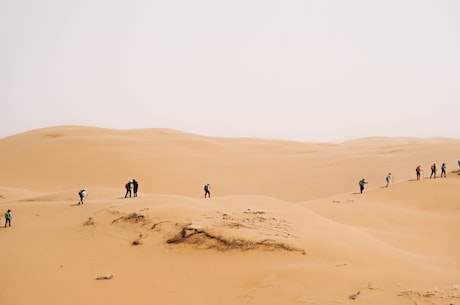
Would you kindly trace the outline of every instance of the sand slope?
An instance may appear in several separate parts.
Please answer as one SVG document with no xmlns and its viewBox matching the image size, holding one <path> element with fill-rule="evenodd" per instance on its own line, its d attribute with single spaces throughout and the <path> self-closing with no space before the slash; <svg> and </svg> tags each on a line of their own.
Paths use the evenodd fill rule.
<svg viewBox="0 0 460 305">
<path fill-rule="evenodd" d="M 339 144 L 305 143 L 272 140 L 211 138 L 169 130 L 144 130 L 124 131 L 72 126 L 36 130 L 0 140 L 2 174 L 0 178 L 0 208 L 14 210 L 13 227 L 0 229 L 0 261 L 2 297 L 5 304 L 181 304 L 414 304 L 460 304 L 460 245 L 456 242 L 460 224 L 460 176 L 449 172 L 448 178 L 426 179 L 414 182 L 414 168 L 420 163 L 427 174 L 430 162 L 447 163 L 449 171 L 456 169 L 460 150 L 460 140 L 447 139 L 368 138 Z M 123 184 L 132 177 L 140 181 L 140 197 L 124 199 Z M 84 205 L 77 205 L 77 190 L 83 186 L 88 189 L 89 197 Z M 366 194 L 357 194 L 357 181 L 364 176 L 370 181 Z M 213 199 L 201 198 L 204 183 L 211 183 Z M 394 173 L 394 183 L 388 188 L 382 188 L 387 171 Z"/>
</svg>

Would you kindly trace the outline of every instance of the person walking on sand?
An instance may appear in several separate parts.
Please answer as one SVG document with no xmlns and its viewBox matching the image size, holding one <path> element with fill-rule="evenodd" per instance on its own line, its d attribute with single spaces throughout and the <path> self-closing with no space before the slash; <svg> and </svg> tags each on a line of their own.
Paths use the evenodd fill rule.
<svg viewBox="0 0 460 305">
<path fill-rule="evenodd" d="M 208 184 L 207 183 L 204 187 L 205 194 L 204 195 L 205 198 L 208 196 L 209 199 L 211 195 L 210 192 L 210 185 Z"/>
<path fill-rule="evenodd" d="M 362 194 L 364 190 L 365 186 L 368 182 L 364 179 L 366 178 L 364 178 L 359 181 L 360 193 Z"/>
<path fill-rule="evenodd" d="M 430 179 L 434 176 L 435 179 L 436 177 L 436 171 L 437 173 L 436 163 L 434 163 L 431 165 L 431 170 Z"/>
<path fill-rule="evenodd" d="M 78 193 L 80 199 L 78 203 L 78 205 L 79 205 L 84 203 L 84 199 L 87 195 L 87 193 L 85 189 L 81 189 Z"/>
<path fill-rule="evenodd" d="M 137 182 L 134 178 L 132 181 L 133 187 L 133 196 L 136 197 L 137 197 L 138 187 L 138 180 Z"/>
<path fill-rule="evenodd" d="M 390 179 L 392 179 L 391 173 L 388 173 L 387 177 L 386 175 L 386 187 L 388 187 L 390 182 Z"/>
<path fill-rule="evenodd" d="M 8 224 L 9 227 L 11 227 L 11 223 L 12 215 L 11 210 L 7 209 L 9 210 L 5 213 L 5 226 L 6 228 Z"/>
<path fill-rule="evenodd" d="M 126 190 L 125 197 L 126 199 L 129 193 L 129 197 L 131 197 L 132 193 L 131 191 L 131 187 L 132 181 L 128 181 L 125 185 Z"/>
<path fill-rule="evenodd" d="M 446 163 L 442 163 L 441 168 L 441 177 L 444 177 L 442 176 L 446 177 Z"/>
<path fill-rule="evenodd" d="M 416 174 L 417 180 L 420 180 L 421 174 L 421 172 L 422 170 L 420 165 L 419 164 L 416 168 Z"/>
</svg>

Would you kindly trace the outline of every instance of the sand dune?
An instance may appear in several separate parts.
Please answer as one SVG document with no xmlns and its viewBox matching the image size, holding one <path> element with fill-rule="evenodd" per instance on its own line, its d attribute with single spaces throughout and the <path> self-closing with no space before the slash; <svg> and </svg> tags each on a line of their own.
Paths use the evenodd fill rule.
<svg viewBox="0 0 460 305">
<path fill-rule="evenodd" d="M 41 129 L 0 139 L 0 165 L 3 170 L 0 180 L 0 207 L 14 211 L 13 227 L 0 229 L 0 261 L 2 297 L 5 304 L 181 304 L 393 304 L 456 304 L 460 302 L 460 247 L 456 241 L 460 224 L 459 192 L 460 177 L 456 172 L 460 149 L 460 140 L 437 138 L 424 139 L 404 138 L 369 138 L 340 143 L 308 143 L 246 138 L 212 138 L 170 130 L 151 129 L 126 131 L 74 126 Z M 415 167 L 420 164 L 428 177 L 429 165 L 434 162 L 448 164 L 448 178 L 415 180 Z M 124 198 L 123 184 L 132 177 L 140 181 L 140 195 L 136 198 Z M 357 182 L 362 176 L 370 180 L 365 194 L 358 194 Z M 89 191 L 85 204 L 79 206 L 77 192 L 82 186 Z M 211 183 L 212 199 L 203 199 L 202 185 Z M 388 188 L 383 188 L 388 171 L 395 177 Z"/>
</svg>

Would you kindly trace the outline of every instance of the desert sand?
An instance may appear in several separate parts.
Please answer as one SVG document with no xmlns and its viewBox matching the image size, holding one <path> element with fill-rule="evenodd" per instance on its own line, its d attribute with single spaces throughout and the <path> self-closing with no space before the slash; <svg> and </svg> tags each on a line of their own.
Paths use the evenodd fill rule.
<svg viewBox="0 0 460 305">
<path fill-rule="evenodd" d="M 460 178 L 457 161 L 460 157 L 460 140 L 443 138 L 367 138 L 341 143 L 309 143 L 251 138 L 215 138 L 164 129 L 116 130 L 77 126 L 62 126 L 36 130 L 0 139 L 0 216 L 0 304 L 17 305 L 142 304 L 194 304 L 199 305 L 264 304 L 460 304 Z M 432 162 L 447 164 L 447 178 L 429 179 Z M 124 183 L 133 178 L 139 181 L 139 197 L 125 198 Z M 4 214 L 10 208 L 13 214 L 12 226 L 4 228 Z M 87 189 L 88 195 L 83 205 L 78 205 L 78 189 Z M 203 198 L 203 186 L 208 182 L 211 186 L 211 199 Z M 359 193 L 358 182 L 363 177 L 369 181 L 363 194 Z M 415 180 L 415 167 L 420 164 L 424 172 L 420 181 Z M 384 187 L 388 171 L 394 176 L 388 188 Z"/>
</svg>

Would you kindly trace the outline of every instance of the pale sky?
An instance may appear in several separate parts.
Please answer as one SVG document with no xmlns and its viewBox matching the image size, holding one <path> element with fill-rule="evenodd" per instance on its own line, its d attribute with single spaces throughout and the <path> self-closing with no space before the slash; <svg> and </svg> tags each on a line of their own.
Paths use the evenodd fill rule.
<svg viewBox="0 0 460 305">
<path fill-rule="evenodd" d="M 80 125 L 124 129 L 151 128 L 170 128 L 209 136 L 271 138 L 302 141 L 337 142 L 367 136 L 460 137 L 460 1 L 387 0 L 383 1 L 359 0 L 298 0 L 234 0 L 230 1 L 208 0 L 129 1 L 111 0 L 70 1 L 66 0 L 0 0 L 0 137 L 39 128 L 61 125 Z"/>
</svg>

